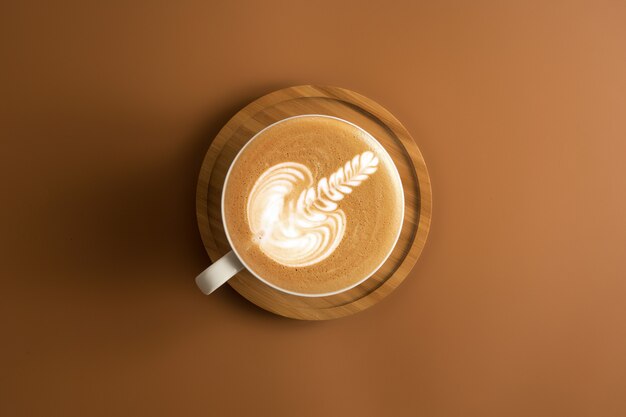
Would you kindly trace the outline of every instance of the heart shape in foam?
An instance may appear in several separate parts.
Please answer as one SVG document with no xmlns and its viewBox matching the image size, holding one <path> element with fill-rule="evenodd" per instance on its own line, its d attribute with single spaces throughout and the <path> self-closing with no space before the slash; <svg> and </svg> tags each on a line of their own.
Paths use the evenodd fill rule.
<svg viewBox="0 0 626 417">
<path fill-rule="evenodd" d="M 328 177 L 321 178 L 315 187 L 312 173 L 305 165 L 294 162 L 284 162 L 273 166 L 267 170 L 257 179 L 248 198 L 247 211 L 248 223 L 253 234 L 253 240 L 265 255 L 283 265 L 291 267 L 302 267 L 317 263 L 325 259 L 333 253 L 343 239 L 347 220 L 344 212 L 339 207 L 339 202 L 377 170 L 379 159 L 369 150 L 352 158 Z"/>
</svg>

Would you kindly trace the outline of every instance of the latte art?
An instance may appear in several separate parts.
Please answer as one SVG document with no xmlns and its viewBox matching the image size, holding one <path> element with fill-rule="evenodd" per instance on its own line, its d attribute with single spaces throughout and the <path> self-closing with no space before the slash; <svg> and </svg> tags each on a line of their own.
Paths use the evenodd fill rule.
<svg viewBox="0 0 626 417">
<path fill-rule="evenodd" d="M 352 158 L 328 177 L 321 178 L 315 187 L 311 171 L 303 164 L 292 162 L 286 162 L 275 165 L 264 172 L 255 183 L 248 199 L 247 212 L 248 223 L 253 234 L 253 239 L 264 254 L 280 264 L 291 267 L 299 267 L 312 265 L 325 259 L 333 253 L 342 240 L 346 227 L 346 217 L 338 203 L 377 170 L 379 161 L 373 152 L 367 151 Z"/>
</svg>

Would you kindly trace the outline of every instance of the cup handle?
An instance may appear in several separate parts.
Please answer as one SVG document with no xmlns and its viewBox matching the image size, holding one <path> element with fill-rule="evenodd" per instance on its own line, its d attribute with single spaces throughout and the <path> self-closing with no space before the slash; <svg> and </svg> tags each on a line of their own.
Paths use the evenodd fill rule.
<svg viewBox="0 0 626 417">
<path fill-rule="evenodd" d="M 233 251 L 231 251 L 219 259 L 201 273 L 195 278 L 195 282 L 202 292 L 207 295 L 211 293 L 227 281 L 233 276 L 244 268 L 243 265 Z"/>
</svg>

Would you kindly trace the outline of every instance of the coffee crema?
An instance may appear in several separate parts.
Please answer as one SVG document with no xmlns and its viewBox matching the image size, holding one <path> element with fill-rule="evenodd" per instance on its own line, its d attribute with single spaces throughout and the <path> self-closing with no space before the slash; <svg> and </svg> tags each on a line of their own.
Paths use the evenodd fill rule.
<svg viewBox="0 0 626 417">
<path fill-rule="evenodd" d="M 223 215 L 230 242 L 236 253 L 249 269 L 268 283 L 286 291 L 308 295 L 332 293 L 354 286 L 368 277 L 378 269 L 395 245 L 402 223 L 404 201 L 401 181 L 391 158 L 378 142 L 365 131 L 347 122 L 330 116 L 308 115 L 286 119 L 268 127 L 255 136 L 244 148 L 231 166 L 223 196 Z"/>
</svg>

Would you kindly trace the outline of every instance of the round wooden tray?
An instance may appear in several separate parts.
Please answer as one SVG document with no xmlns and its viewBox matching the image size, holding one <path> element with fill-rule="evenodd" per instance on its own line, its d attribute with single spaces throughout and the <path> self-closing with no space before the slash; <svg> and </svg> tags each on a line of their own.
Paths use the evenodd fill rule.
<svg viewBox="0 0 626 417">
<path fill-rule="evenodd" d="M 399 240 L 390 257 L 373 276 L 358 286 L 344 293 L 323 297 L 301 297 L 284 293 L 267 286 L 244 269 L 229 281 L 230 285 L 245 298 L 259 306 L 274 313 L 296 319 L 318 320 L 338 318 L 361 311 L 377 303 L 397 287 L 405 278 L 416 262 L 424 246 L 429 231 L 431 216 L 431 185 L 425 162 L 417 146 L 408 132 L 392 114 L 375 102 L 355 92 L 335 87 L 305 85 L 282 89 L 261 97 L 241 110 L 221 129 L 208 150 L 201 168 L 197 190 L 196 210 L 202 240 L 211 259 L 215 261 L 230 251 L 222 222 L 220 205 L 222 189 L 227 171 L 238 152 L 253 135 L 270 124 L 291 116 L 305 114 L 324 114 L 339 117 L 362 127 L 376 138 L 387 150 L 396 164 L 401 177 L 405 195 L 405 217 Z"/>
</svg>

